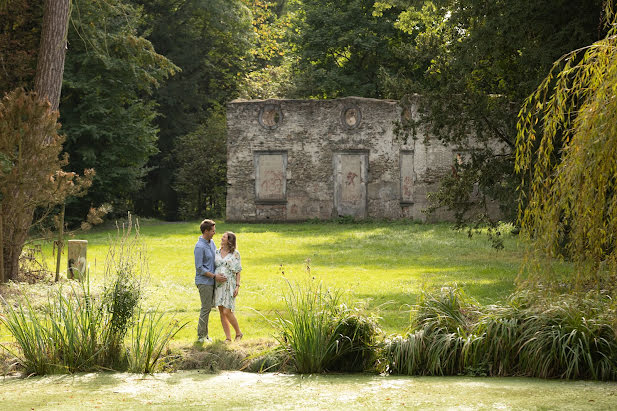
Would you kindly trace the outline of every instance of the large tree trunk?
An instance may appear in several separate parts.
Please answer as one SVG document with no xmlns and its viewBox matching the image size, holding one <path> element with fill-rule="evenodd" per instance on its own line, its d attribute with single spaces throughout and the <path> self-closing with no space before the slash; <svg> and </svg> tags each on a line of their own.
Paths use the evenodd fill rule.
<svg viewBox="0 0 617 411">
<path fill-rule="evenodd" d="M 5 276 L 4 255 L 4 246 L 3 229 L 3 225 L 2 204 L 0 199 L 0 282 L 4 283 L 9 279 Z"/>
<path fill-rule="evenodd" d="M 58 111 L 63 75 L 67 40 L 68 22 L 71 4 L 70 0 L 45 0 L 43 20 L 34 87 L 39 97 L 50 102 L 52 111 Z M 0 259 L 3 265 L 3 281 L 17 277 L 19 266 L 19 259 L 31 225 L 36 204 L 31 201 L 31 194 L 28 189 L 18 184 L 11 193 L 11 202 L 3 201 L 1 211 L 2 230 L 0 250 L 4 255 Z M 40 141 L 44 142 L 48 136 L 42 135 Z"/>
<path fill-rule="evenodd" d="M 41 98 L 47 98 L 51 104 L 51 109 L 55 111 L 59 106 L 67 42 L 68 21 L 70 12 L 70 0 L 45 0 L 44 14 L 35 81 L 35 90 Z"/>
</svg>

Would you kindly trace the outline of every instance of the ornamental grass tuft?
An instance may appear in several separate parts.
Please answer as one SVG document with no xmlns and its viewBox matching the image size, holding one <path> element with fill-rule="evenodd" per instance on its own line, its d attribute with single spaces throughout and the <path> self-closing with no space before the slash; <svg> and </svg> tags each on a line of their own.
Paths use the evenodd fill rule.
<svg viewBox="0 0 617 411">
<path fill-rule="evenodd" d="M 340 291 L 325 288 L 322 283 L 310 280 L 302 284 L 293 284 L 288 282 L 289 289 L 285 297 L 285 310 L 277 315 L 275 325 L 278 329 L 277 337 L 281 348 L 288 356 L 296 372 L 301 373 L 320 373 L 326 371 L 361 371 L 374 367 L 376 343 L 379 330 L 374 319 L 364 315 L 358 307 L 350 307 L 341 303 L 342 296 Z"/>
<path fill-rule="evenodd" d="M 418 375 L 452 375 L 475 374 L 498 376 L 519 375 L 546 378 L 617 380 L 617 336 L 608 297 L 590 295 L 586 297 L 561 295 L 550 299 L 517 293 L 504 305 L 495 305 L 481 308 L 455 289 L 443 289 L 441 293 L 423 296 L 417 308 L 417 313 L 410 332 L 404 337 L 396 337 L 385 342 L 383 355 L 386 371 L 397 374 Z"/>
</svg>

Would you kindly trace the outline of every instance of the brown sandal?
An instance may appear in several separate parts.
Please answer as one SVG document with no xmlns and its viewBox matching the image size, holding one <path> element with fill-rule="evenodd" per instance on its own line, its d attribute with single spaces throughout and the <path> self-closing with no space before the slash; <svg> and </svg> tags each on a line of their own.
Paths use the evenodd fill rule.
<svg viewBox="0 0 617 411">
<path fill-rule="evenodd" d="M 242 332 L 241 334 L 236 335 L 235 340 L 237 342 L 241 340 L 243 336 Z"/>
<path fill-rule="evenodd" d="M 227 344 L 231 343 L 233 341 L 230 339 L 225 339 L 224 343 Z"/>
</svg>

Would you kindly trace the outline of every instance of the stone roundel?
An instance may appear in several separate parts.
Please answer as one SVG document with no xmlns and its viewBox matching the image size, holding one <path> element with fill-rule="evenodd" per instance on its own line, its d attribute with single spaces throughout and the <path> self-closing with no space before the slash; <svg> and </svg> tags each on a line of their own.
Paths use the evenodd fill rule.
<svg viewBox="0 0 617 411">
<path fill-rule="evenodd" d="M 361 122 L 362 116 L 361 110 L 357 105 L 353 104 L 348 104 L 343 107 L 341 115 L 341 121 L 343 126 L 348 129 L 353 129 L 358 127 Z"/>
<path fill-rule="evenodd" d="M 261 126 L 267 129 L 273 129 L 277 128 L 282 121 L 283 115 L 280 105 L 276 104 L 264 104 L 260 110 L 259 115 L 259 122 Z"/>
</svg>

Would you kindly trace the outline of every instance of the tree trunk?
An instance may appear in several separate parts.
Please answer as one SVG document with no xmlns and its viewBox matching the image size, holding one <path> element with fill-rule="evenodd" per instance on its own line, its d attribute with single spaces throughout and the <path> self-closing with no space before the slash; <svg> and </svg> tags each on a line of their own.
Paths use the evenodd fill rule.
<svg viewBox="0 0 617 411">
<path fill-rule="evenodd" d="M 4 249 L 3 226 L 2 204 L 0 201 L 0 282 L 3 283 L 7 281 L 9 279 L 5 276 L 4 257 Z"/>
<path fill-rule="evenodd" d="M 59 105 L 62 82 L 67 41 L 68 22 L 70 11 L 70 0 L 45 0 L 44 13 L 41 36 L 35 81 L 35 90 L 42 99 L 48 98 L 51 105 L 51 110 L 58 110 Z"/>
</svg>

